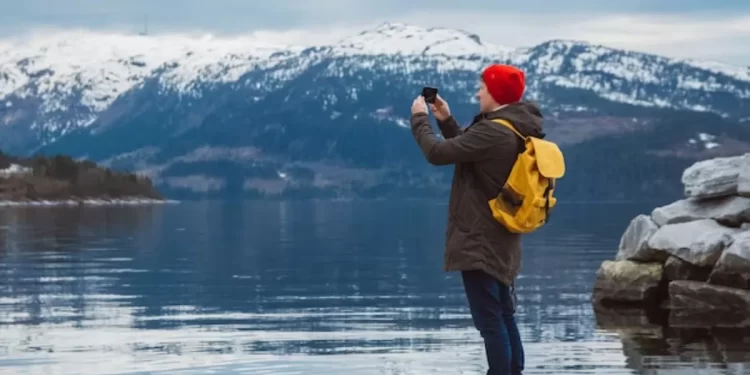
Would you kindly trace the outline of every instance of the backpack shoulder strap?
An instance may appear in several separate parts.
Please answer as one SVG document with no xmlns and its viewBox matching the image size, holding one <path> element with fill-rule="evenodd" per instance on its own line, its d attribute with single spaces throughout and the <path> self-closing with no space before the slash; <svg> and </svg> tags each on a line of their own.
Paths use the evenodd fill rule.
<svg viewBox="0 0 750 375">
<path fill-rule="evenodd" d="M 527 139 L 527 137 L 523 136 L 511 123 L 504 119 L 498 118 L 496 119 L 492 119 L 491 121 L 502 125 L 508 128 L 512 131 L 519 137 L 523 139 L 525 142 Z"/>
<path fill-rule="evenodd" d="M 490 198 L 487 199 L 495 198 L 501 195 L 506 199 L 510 199 L 513 203 L 513 197 L 507 194 L 502 186 L 499 192 L 495 194 L 490 193 L 490 190 L 486 183 L 481 179 L 476 171 L 476 163 L 470 164 L 470 169 L 475 180 L 479 185 L 480 190 L 484 190 L 486 195 Z M 515 134 L 520 138 L 521 138 L 523 142 L 519 144 L 519 154 L 523 152 L 525 142 L 527 141 L 527 137 L 525 137 L 518 131 L 515 128 L 509 121 L 499 118 L 490 120 L 493 122 L 504 126 L 511 130 Z"/>
</svg>

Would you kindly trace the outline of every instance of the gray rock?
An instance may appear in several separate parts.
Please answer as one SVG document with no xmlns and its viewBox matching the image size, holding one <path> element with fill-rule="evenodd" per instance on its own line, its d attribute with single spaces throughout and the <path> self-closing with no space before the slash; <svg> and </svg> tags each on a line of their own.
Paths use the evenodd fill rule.
<svg viewBox="0 0 750 375">
<path fill-rule="evenodd" d="M 735 196 L 729 196 L 712 199 L 706 199 L 702 200 L 691 198 L 680 200 L 665 206 L 659 207 L 653 210 L 651 216 L 654 222 L 659 226 L 663 226 L 669 224 L 674 224 L 704 219 L 713 219 L 725 225 L 734 226 L 740 226 L 741 224 L 750 222 L 750 198 Z"/>
<path fill-rule="evenodd" d="M 745 155 L 731 157 L 723 157 L 706 160 L 698 162 L 687 168 L 683 173 L 682 180 L 685 190 L 686 197 L 707 198 L 725 196 L 737 194 L 738 176 L 742 165 L 745 160 Z"/>
<path fill-rule="evenodd" d="M 732 234 L 736 233 L 741 229 L 725 227 L 710 219 L 703 219 L 690 222 L 666 225 L 660 228 L 648 241 L 648 248 L 665 251 L 670 254 L 694 265 L 700 267 L 708 267 L 714 265 L 721 255 L 722 251 L 732 243 Z"/>
<path fill-rule="evenodd" d="M 712 267 L 709 266 L 705 267 L 699 267 L 692 264 L 674 256 L 670 256 L 664 264 L 664 274 L 667 280 L 670 281 L 680 280 L 707 281 L 712 271 Z"/>
<path fill-rule="evenodd" d="M 668 254 L 662 251 L 652 251 L 647 245 L 650 238 L 659 228 L 651 219 L 649 216 L 641 214 L 632 219 L 629 225 L 620 239 L 619 249 L 615 260 L 629 260 L 645 262 L 656 262 L 663 263 L 668 255 Z"/>
<path fill-rule="evenodd" d="M 750 291 L 718 285 L 714 285 L 698 281 L 679 280 L 670 282 L 668 289 L 671 309 L 676 310 L 692 310 L 697 311 L 720 310 L 729 310 L 750 311 Z"/>
<path fill-rule="evenodd" d="M 746 197 L 750 197 L 750 155 L 745 154 L 744 161 L 740 164 L 740 168 L 738 174 L 738 181 L 737 194 Z"/>
<path fill-rule="evenodd" d="M 722 254 L 716 263 L 709 277 L 708 283 L 750 290 L 750 232 L 744 231 L 733 235 L 733 242 Z"/>
<path fill-rule="evenodd" d="M 598 303 L 637 303 L 644 302 L 648 304 L 660 299 L 662 293 L 666 293 L 665 286 L 662 282 L 662 265 L 658 263 L 643 263 L 625 260 L 621 261 L 607 261 L 603 262 L 597 272 L 593 295 L 593 300 Z"/>
</svg>

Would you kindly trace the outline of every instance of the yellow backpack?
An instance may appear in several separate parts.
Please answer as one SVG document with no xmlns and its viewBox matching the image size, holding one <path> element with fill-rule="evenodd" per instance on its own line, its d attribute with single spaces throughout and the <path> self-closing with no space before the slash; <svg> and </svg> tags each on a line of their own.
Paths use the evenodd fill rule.
<svg viewBox="0 0 750 375">
<path fill-rule="evenodd" d="M 520 134 L 512 124 L 502 119 L 496 119 L 492 121 L 505 126 L 525 141 L 525 151 L 520 153 L 500 194 L 488 202 L 494 218 L 513 233 L 528 233 L 537 229 L 547 222 L 550 209 L 556 205 L 557 199 L 553 196 L 556 180 L 562 177 L 565 172 L 565 165 L 562 152 L 555 143 L 535 137 L 526 137 Z"/>
</svg>

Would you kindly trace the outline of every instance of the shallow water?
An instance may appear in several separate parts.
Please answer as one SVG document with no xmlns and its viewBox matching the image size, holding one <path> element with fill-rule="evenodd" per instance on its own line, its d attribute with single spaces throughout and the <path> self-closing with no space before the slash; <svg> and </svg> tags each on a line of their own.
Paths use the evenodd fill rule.
<svg viewBox="0 0 750 375">
<path fill-rule="evenodd" d="M 0 374 L 482 374 L 486 367 L 480 337 L 471 324 L 458 274 L 441 272 L 445 205 L 419 202 L 260 202 L 226 203 L 202 202 L 150 207 L 60 207 L 2 208 L 0 221 Z M 730 333 L 695 329 L 663 329 L 651 327 L 599 327 L 589 302 L 594 273 L 602 260 L 614 257 L 620 235 L 633 215 L 649 211 L 653 204 L 591 204 L 561 206 L 547 228 L 525 240 L 524 271 L 518 283 L 520 328 L 526 344 L 528 374 L 750 374 L 750 338 Z"/>
</svg>

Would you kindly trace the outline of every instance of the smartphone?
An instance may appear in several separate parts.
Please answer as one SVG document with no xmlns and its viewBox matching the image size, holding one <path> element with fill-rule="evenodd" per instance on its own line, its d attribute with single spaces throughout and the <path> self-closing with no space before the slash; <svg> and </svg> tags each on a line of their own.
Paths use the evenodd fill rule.
<svg viewBox="0 0 750 375">
<path fill-rule="evenodd" d="M 436 100 L 438 92 L 438 89 L 433 87 L 424 87 L 422 90 L 422 95 L 425 99 L 426 102 L 430 104 L 434 104 Z"/>
</svg>

